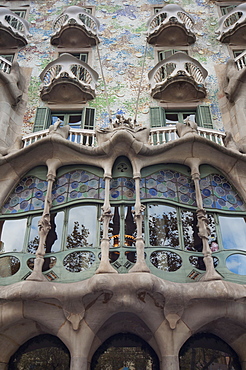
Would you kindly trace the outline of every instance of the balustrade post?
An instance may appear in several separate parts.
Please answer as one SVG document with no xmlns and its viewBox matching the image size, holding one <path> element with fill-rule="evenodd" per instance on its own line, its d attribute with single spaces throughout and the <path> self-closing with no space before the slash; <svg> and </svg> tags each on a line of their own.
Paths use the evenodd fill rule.
<svg viewBox="0 0 246 370">
<path fill-rule="evenodd" d="M 196 198 L 197 206 L 198 207 L 196 211 L 198 224 L 197 223 L 198 231 L 198 235 L 202 240 L 202 245 L 203 247 L 202 252 L 204 256 L 203 259 L 206 269 L 206 274 L 200 279 L 204 281 L 215 280 L 220 280 L 223 278 L 217 272 L 214 267 L 212 253 L 208 243 L 210 233 L 210 229 L 208 225 L 209 223 L 208 219 L 206 215 L 206 211 L 203 207 L 203 204 L 199 181 L 200 183 L 200 173 L 197 164 L 195 164 L 195 172 L 192 173 L 192 180 L 194 181 Z"/>
<path fill-rule="evenodd" d="M 101 217 L 101 221 L 103 222 L 103 236 L 101 240 L 101 246 L 100 244 L 101 252 L 101 260 L 98 268 L 96 271 L 97 274 L 102 273 L 118 273 L 111 265 L 109 261 L 109 254 L 110 240 L 108 235 L 109 223 L 113 215 L 112 216 L 111 209 L 109 199 L 110 186 L 110 182 L 111 176 L 107 175 L 105 175 L 105 197 L 104 204 L 102 208 L 103 213 Z"/>
<path fill-rule="evenodd" d="M 45 199 L 44 210 L 41 218 L 38 223 L 39 232 L 39 243 L 38 248 L 36 252 L 36 257 L 34 261 L 34 267 L 33 271 L 27 280 L 38 281 L 47 281 L 42 272 L 43 262 L 44 264 L 45 249 L 45 245 L 47 236 L 51 228 L 50 219 L 50 209 L 52 205 L 52 189 L 56 176 L 52 173 L 48 173 L 47 178 L 48 183 L 46 196 Z"/>
<path fill-rule="evenodd" d="M 144 241 L 142 234 L 142 226 L 143 216 L 142 214 L 145 209 L 145 206 L 141 204 L 140 197 L 140 176 L 136 176 L 134 177 L 135 181 L 135 184 L 136 200 L 134 208 L 134 219 L 136 223 L 137 228 L 136 247 L 136 254 L 137 256 L 135 265 L 128 271 L 131 272 L 147 272 L 149 273 L 150 271 L 145 261 L 144 250 L 145 246 Z"/>
</svg>

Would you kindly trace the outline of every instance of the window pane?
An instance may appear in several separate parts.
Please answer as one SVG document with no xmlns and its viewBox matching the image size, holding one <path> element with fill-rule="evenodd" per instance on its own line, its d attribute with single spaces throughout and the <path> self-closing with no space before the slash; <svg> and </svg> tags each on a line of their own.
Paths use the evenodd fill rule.
<svg viewBox="0 0 246 370">
<path fill-rule="evenodd" d="M 54 114 L 52 114 L 52 124 L 55 124 L 59 118 L 62 122 L 61 121 L 60 126 L 63 126 L 64 124 L 64 115 Z"/>
<path fill-rule="evenodd" d="M 183 122 L 188 116 L 190 118 L 188 119 L 194 122 L 196 122 L 195 115 L 195 113 L 193 114 L 189 112 L 185 113 L 182 114 L 183 118 Z"/>
<path fill-rule="evenodd" d="M 71 248 L 88 247 L 92 247 L 96 245 L 97 223 L 97 206 L 81 206 L 73 208 L 69 211 L 68 228 L 68 233 L 66 247 L 70 249 Z"/>
<path fill-rule="evenodd" d="M 120 243 L 120 208 L 118 207 L 114 207 L 110 209 L 113 215 L 113 217 L 110 223 L 109 224 L 109 237 L 111 241 L 110 245 L 113 247 L 118 247 Z"/>
<path fill-rule="evenodd" d="M 69 115 L 69 119 L 68 124 L 69 122 L 70 127 L 75 128 L 80 128 L 81 126 L 81 114 L 77 115 Z"/>
<path fill-rule="evenodd" d="M 125 207 L 125 245 L 127 246 L 131 246 L 135 245 L 136 231 L 136 224 L 134 220 L 134 216 L 132 212 L 134 208 L 135 207 L 129 206 L 127 207 Z"/>
<path fill-rule="evenodd" d="M 219 220 L 222 238 L 223 247 L 226 249 L 235 249 L 246 250 L 246 229 L 245 218 L 241 217 L 231 217 L 219 216 Z"/>
<path fill-rule="evenodd" d="M 38 247 L 39 242 L 38 227 L 38 223 L 41 217 L 42 216 L 37 216 L 32 218 L 30 233 L 28 246 L 27 251 L 27 252 L 35 254 Z"/>
<path fill-rule="evenodd" d="M 158 204 L 156 205 L 149 205 L 148 209 L 149 225 L 149 239 L 150 245 L 155 246 L 161 246 L 177 248 L 179 247 L 179 237 L 177 219 L 176 209 L 168 206 Z"/>
<path fill-rule="evenodd" d="M 24 242 L 24 238 L 26 229 L 26 219 L 18 219 L 14 220 L 4 220 L 0 221 L 1 240 L 0 249 L 1 252 L 7 252 L 14 251 L 18 252 L 22 251 Z"/>
<path fill-rule="evenodd" d="M 178 113 L 170 113 L 166 112 L 166 124 L 176 124 L 178 121 Z"/>
<path fill-rule="evenodd" d="M 50 221 L 51 223 L 51 228 L 48 234 L 46 241 L 46 253 L 57 252 L 61 250 L 61 246 L 62 234 L 64 222 L 64 212 L 61 212 L 57 213 L 51 213 Z"/>
</svg>

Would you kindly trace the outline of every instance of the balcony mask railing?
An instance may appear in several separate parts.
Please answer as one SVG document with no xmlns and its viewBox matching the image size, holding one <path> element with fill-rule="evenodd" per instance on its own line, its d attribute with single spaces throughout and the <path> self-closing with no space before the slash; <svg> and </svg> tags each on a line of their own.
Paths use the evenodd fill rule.
<svg viewBox="0 0 246 370">
<path fill-rule="evenodd" d="M 179 138 L 176 131 L 176 125 L 167 125 L 169 126 L 151 128 L 150 132 L 149 141 L 149 145 L 158 145 L 166 143 L 175 140 Z M 95 130 L 78 129 L 70 128 L 69 133 L 67 140 L 81 145 L 95 147 L 97 146 L 96 138 L 96 134 Z M 225 133 L 217 130 L 197 127 L 197 134 L 224 147 L 223 138 L 225 137 Z M 28 134 L 22 138 L 24 148 L 36 142 L 45 137 L 49 135 L 49 128 L 41 131 Z"/>
<path fill-rule="evenodd" d="M 151 145 L 158 145 L 166 143 L 175 140 L 179 138 L 176 131 L 176 125 L 167 125 L 169 126 L 151 128 L 150 132 L 149 143 Z M 204 128 L 200 127 L 197 127 L 197 133 L 198 135 L 216 143 L 222 146 L 224 146 L 223 139 L 224 136 L 225 138 L 225 133 L 217 130 Z"/>
<path fill-rule="evenodd" d="M 243 51 L 243 52 L 234 59 L 237 66 L 238 70 L 240 70 L 246 67 L 246 50 Z"/>
<path fill-rule="evenodd" d="M 230 31 L 232 31 L 235 27 L 236 26 L 245 23 L 246 19 L 246 4 L 242 3 L 233 9 L 227 14 L 221 17 L 219 21 L 219 27 L 217 31 L 215 32 L 219 34 L 218 39 L 220 41 L 224 34 L 225 34 Z"/>
<path fill-rule="evenodd" d="M 204 85 L 208 72 L 203 68 L 199 62 L 194 59 L 190 57 L 185 53 L 181 52 L 178 52 L 173 55 L 161 61 L 150 71 L 148 75 L 150 82 L 152 90 L 157 84 L 161 84 L 165 82 L 169 79 L 173 77 L 181 76 L 185 76 L 189 77 L 193 80 L 199 85 Z"/>
<path fill-rule="evenodd" d="M 12 63 L 6 59 L 4 57 L 0 56 L 0 71 L 7 73 L 11 73 L 10 72 L 12 66 Z"/>
<path fill-rule="evenodd" d="M 29 34 L 29 23 L 24 19 L 20 17 L 13 12 L 7 8 L 2 7 L 1 9 L 0 7 L 0 24 L 5 27 L 9 29 L 14 33 L 19 35 L 25 38 L 27 38 Z"/>
<path fill-rule="evenodd" d="M 192 29 L 194 25 L 194 19 L 179 6 L 175 4 L 169 4 L 165 6 L 160 10 L 160 11 L 150 18 L 147 24 L 148 26 L 148 34 L 152 33 L 162 26 L 170 22 L 171 23 L 179 23 L 183 25 L 184 25 L 187 30 L 192 30 Z"/>
<path fill-rule="evenodd" d="M 87 12 L 82 7 L 76 6 L 70 6 L 56 19 L 53 25 L 53 28 L 55 33 L 59 32 L 61 28 L 67 25 L 69 25 L 76 24 L 86 28 L 87 30 L 95 35 L 98 35 L 100 24 L 98 20 L 93 16 Z"/>
<path fill-rule="evenodd" d="M 57 59 L 48 64 L 44 70 L 40 75 L 40 77 L 43 83 L 44 87 L 49 87 L 53 81 L 60 79 L 71 79 L 77 82 L 83 86 L 87 85 L 91 87 L 92 90 L 95 90 L 96 84 L 98 77 L 97 72 L 92 69 L 88 64 L 67 53 L 64 53 Z"/>
</svg>

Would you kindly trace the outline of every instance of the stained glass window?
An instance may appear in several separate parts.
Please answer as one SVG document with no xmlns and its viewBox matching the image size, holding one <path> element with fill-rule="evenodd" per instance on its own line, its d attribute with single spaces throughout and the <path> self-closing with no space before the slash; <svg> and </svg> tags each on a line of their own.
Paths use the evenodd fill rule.
<svg viewBox="0 0 246 370">
<path fill-rule="evenodd" d="M 200 180 L 200 186 L 203 200 L 204 208 L 213 208 L 225 210 L 238 211 L 245 211 L 246 207 L 236 191 L 227 180 L 223 175 L 217 174 L 210 174 Z"/>
<path fill-rule="evenodd" d="M 25 212 L 33 210 L 39 210 L 44 208 L 44 203 L 45 197 L 47 190 L 47 181 L 38 178 L 33 176 L 24 177 L 14 190 L 7 201 L 2 208 L 2 214 L 8 214 Z"/>
<path fill-rule="evenodd" d="M 121 178 L 116 178 L 111 180 L 110 187 L 110 199 L 113 200 L 134 200 L 135 198 L 135 180 L 123 177 Z"/>
</svg>

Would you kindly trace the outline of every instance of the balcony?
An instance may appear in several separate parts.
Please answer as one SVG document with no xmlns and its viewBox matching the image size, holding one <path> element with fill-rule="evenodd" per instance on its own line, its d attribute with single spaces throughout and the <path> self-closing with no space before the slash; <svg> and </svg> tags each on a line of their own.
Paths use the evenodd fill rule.
<svg viewBox="0 0 246 370">
<path fill-rule="evenodd" d="M 158 46 L 190 45 L 195 42 L 196 38 L 192 30 L 194 25 L 194 21 L 192 17 L 187 13 L 179 6 L 175 4 L 168 4 L 162 8 L 159 12 L 150 18 L 148 22 L 148 34 L 147 39 L 148 43 Z"/>
<path fill-rule="evenodd" d="M 178 52 L 162 61 L 159 62 L 148 74 L 151 90 L 151 96 L 156 99 L 159 99 L 165 102 L 196 101 L 202 99 L 206 96 L 206 90 L 204 86 L 208 72 L 203 68 L 199 62 L 182 52 Z"/>
<path fill-rule="evenodd" d="M 238 45 L 245 44 L 246 40 L 246 4 L 244 3 L 239 5 L 233 9 L 227 14 L 220 18 L 219 23 L 219 29 L 215 32 L 219 34 L 217 39 L 223 43 L 228 43 L 234 45 Z"/>
<path fill-rule="evenodd" d="M 237 66 L 238 70 L 244 69 L 246 66 L 246 50 L 243 51 L 243 52 L 234 59 Z"/>
<path fill-rule="evenodd" d="M 98 74 L 86 63 L 67 53 L 64 53 L 57 59 L 48 64 L 40 76 L 43 83 L 43 87 L 41 91 L 41 100 L 48 101 L 54 103 L 63 103 L 69 101 L 69 103 L 83 103 L 95 98 L 95 89 L 98 78 Z"/>
<path fill-rule="evenodd" d="M 51 38 L 51 44 L 58 47 L 75 47 L 80 48 L 93 46 L 99 43 L 98 34 L 99 29 L 100 25 L 99 21 L 84 9 L 78 6 L 71 6 L 66 9 L 55 21 L 53 26 L 54 32 Z"/>
<path fill-rule="evenodd" d="M 29 34 L 29 23 L 24 19 L 18 16 L 13 12 L 7 8 L 2 7 L 0 10 L 0 48 L 14 48 L 26 46 L 28 42 L 27 37 Z"/>
</svg>

